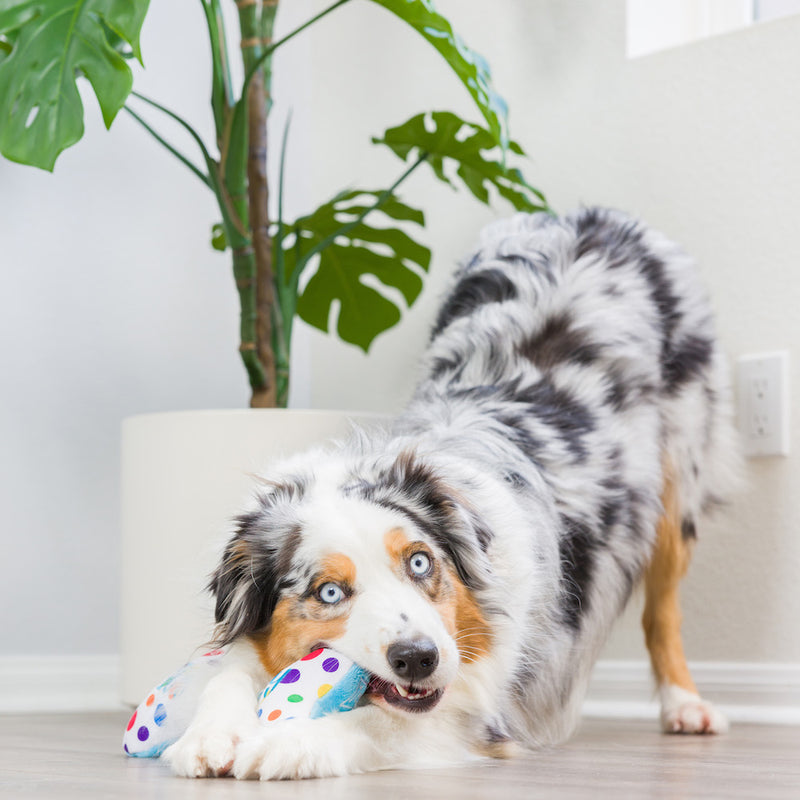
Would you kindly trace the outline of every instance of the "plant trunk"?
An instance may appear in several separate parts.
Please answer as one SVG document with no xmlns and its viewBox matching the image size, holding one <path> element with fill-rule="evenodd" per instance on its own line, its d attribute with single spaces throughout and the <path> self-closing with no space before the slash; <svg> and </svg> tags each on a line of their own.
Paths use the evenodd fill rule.
<svg viewBox="0 0 800 800">
<path fill-rule="evenodd" d="M 254 387 L 250 404 L 254 408 L 274 407 L 278 405 L 275 358 L 273 347 L 273 324 L 280 324 L 280 319 L 273 319 L 276 310 L 274 280 L 272 265 L 272 243 L 269 233 L 268 190 L 266 159 L 267 153 L 266 105 L 262 76 L 257 72 L 250 84 L 248 98 L 248 151 L 247 168 L 249 213 L 256 266 L 256 351 L 266 377 L 266 386 Z"/>
<path fill-rule="evenodd" d="M 274 343 L 281 326 L 280 311 L 276 301 L 272 259 L 272 243 L 269 231 L 267 164 L 267 123 L 269 86 L 265 86 L 264 75 L 269 73 L 266 68 L 257 72 L 250 82 L 247 99 L 248 122 L 247 185 L 249 227 L 254 258 L 255 306 L 254 354 L 263 369 L 263 381 L 254 384 L 251 380 L 252 395 L 250 405 L 255 408 L 266 408 L 286 405 L 286 391 L 278 392 Z M 270 31 L 278 0 L 249 0 L 249 2 L 237 2 L 241 34 L 241 46 L 245 72 L 249 72 L 267 44 L 263 38 L 264 24 L 268 19 Z"/>
</svg>

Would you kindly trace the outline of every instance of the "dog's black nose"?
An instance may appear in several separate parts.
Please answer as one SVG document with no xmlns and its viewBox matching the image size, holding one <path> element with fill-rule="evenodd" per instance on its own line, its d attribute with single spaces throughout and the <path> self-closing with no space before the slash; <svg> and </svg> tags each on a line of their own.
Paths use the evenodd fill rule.
<svg viewBox="0 0 800 800">
<path fill-rule="evenodd" d="M 419 638 L 411 640 L 404 640 L 396 642 L 387 648 L 387 659 L 394 673 L 401 679 L 411 684 L 432 674 L 438 665 L 439 657 L 437 648 L 434 642 L 427 638 Z"/>
</svg>

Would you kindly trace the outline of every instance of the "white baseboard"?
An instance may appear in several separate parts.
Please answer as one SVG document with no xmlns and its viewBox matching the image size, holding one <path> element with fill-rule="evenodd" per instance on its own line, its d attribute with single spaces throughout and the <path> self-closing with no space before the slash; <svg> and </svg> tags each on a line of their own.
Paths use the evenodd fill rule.
<svg viewBox="0 0 800 800">
<path fill-rule="evenodd" d="M 27 712 L 61 712 L 119 710 L 124 708 L 119 699 L 119 657 L 115 655 L 88 655 L 84 656 L 0 656 L 0 713 Z M 727 662 L 697 662 L 689 665 L 702 695 L 717 704 L 733 722 L 784 724 L 800 724 L 800 664 L 741 663 Z M 658 718 L 658 707 L 648 664 L 642 661 L 601 661 L 596 665 L 583 711 L 585 716 L 609 718 Z"/>
<path fill-rule="evenodd" d="M 119 657 L 115 655 L 77 655 L 73 656 L 0 656 L 0 713 L 43 712 L 65 712 L 119 710 L 123 708 L 119 698 Z"/>
<path fill-rule="evenodd" d="M 730 662 L 693 662 L 689 666 L 700 693 L 719 707 L 732 722 L 800 725 L 800 664 L 785 664 Z M 659 709 L 655 696 L 655 688 L 648 664 L 643 661 L 599 661 L 595 668 L 583 712 L 588 717 L 623 718 L 657 718 Z"/>
</svg>

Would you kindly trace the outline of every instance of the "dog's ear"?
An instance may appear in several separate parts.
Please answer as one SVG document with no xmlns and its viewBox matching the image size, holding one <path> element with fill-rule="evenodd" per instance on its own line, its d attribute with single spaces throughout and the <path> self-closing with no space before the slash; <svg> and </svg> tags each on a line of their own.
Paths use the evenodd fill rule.
<svg viewBox="0 0 800 800">
<path fill-rule="evenodd" d="M 258 633 L 267 629 L 273 612 L 283 590 L 291 584 L 292 560 L 302 535 L 295 511 L 297 501 L 302 498 L 302 490 L 295 481 L 291 484 L 269 484 L 271 490 L 258 495 L 256 509 L 237 518 L 235 532 L 226 547 L 220 563 L 210 578 L 209 588 L 216 598 L 215 617 L 217 623 L 216 640 L 219 645 L 228 644 L 239 637 Z"/>
<path fill-rule="evenodd" d="M 372 500 L 405 514 L 429 536 L 449 558 L 462 582 L 470 589 L 475 590 L 485 586 L 491 568 L 486 553 L 492 537 L 491 531 L 479 514 L 463 496 L 446 482 L 433 468 L 412 451 L 403 451 L 387 470 L 382 471 L 376 482 L 369 487 Z"/>
</svg>

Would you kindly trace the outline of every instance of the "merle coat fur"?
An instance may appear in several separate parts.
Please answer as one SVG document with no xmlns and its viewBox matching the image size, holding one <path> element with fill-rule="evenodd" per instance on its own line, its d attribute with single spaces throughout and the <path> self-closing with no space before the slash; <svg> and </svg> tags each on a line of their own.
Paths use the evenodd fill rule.
<svg viewBox="0 0 800 800">
<path fill-rule="evenodd" d="M 462 658 L 455 680 L 439 707 L 408 722 L 418 727 L 442 718 L 467 749 L 510 739 L 529 745 L 560 741 L 573 730 L 592 666 L 611 626 L 642 577 L 652 553 L 668 462 L 681 498 L 681 536 L 695 539 L 701 517 L 722 499 L 733 455 L 725 369 L 714 333 L 709 303 L 690 258 L 669 240 L 620 212 L 590 208 L 561 219 L 546 214 L 520 215 L 485 228 L 477 249 L 456 272 L 434 325 L 421 368 L 421 379 L 407 408 L 383 435 L 358 436 L 338 449 L 293 460 L 268 479 L 251 511 L 243 516 L 213 581 L 222 641 L 238 641 L 269 629 L 272 612 L 283 595 L 302 592 L 313 574 L 306 529 L 322 496 L 328 519 L 360 507 L 375 508 L 412 527 L 457 576 L 475 602 L 492 644 L 479 658 Z M 385 759 L 371 751 L 336 767 L 298 769 L 296 774 L 330 774 L 415 761 L 399 744 Z M 252 759 L 235 773 L 253 774 Z M 425 738 L 405 729 L 406 739 Z"/>
</svg>

